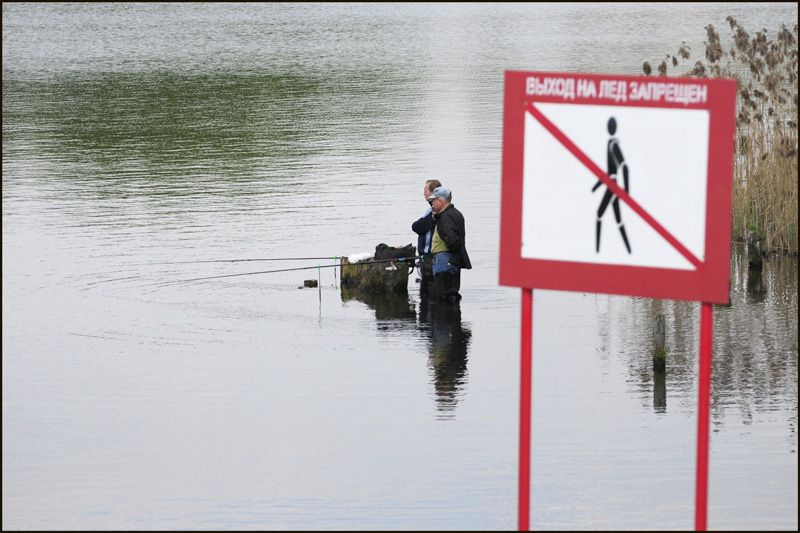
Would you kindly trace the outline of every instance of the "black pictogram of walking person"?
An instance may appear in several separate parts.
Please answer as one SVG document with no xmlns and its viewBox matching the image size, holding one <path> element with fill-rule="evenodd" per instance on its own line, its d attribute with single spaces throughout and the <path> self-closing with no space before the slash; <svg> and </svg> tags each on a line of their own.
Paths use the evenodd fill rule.
<svg viewBox="0 0 800 533">
<path fill-rule="evenodd" d="M 629 193 L 629 170 L 619 145 L 619 141 L 614 135 L 616 131 L 616 121 L 614 117 L 610 117 L 608 124 L 608 131 L 611 136 L 608 142 L 607 149 L 607 161 L 608 175 L 616 184 L 618 176 L 622 176 L 624 190 Z M 632 251 L 621 218 L 619 198 L 607 187 L 597 212 L 596 231 L 596 252 L 599 254 L 601 229 L 601 220 L 610 202 L 613 207 L 616 221 L 629 255 Z M 603 184 L 599 179 L 592 189 L 593 193 Z"/>
</svg>

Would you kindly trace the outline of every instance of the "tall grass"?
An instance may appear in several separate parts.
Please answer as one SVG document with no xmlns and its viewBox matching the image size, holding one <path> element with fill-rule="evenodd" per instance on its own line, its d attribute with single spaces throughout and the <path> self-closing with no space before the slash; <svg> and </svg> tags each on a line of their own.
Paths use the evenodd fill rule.
<svg viewBox="0 0 800 533">
<path fill-rule="evenodd" d="M 687 72 L 684 61 L 691 58 L 691 52 L 685 42 L 679 47 L 677 55 L 666 55 L 657 68 L 659 76 L 666 76 L 669 69 L 681 71 L 680 76 L 736 79 L 738 84 L 734 174 L 732 237 L 735 241 L 745 241 L 749 231 L 758 232 L 764 239 L 765 251 L 780 251 L 796 255 L 798 250 L 798 47 L 798 25 L 791 32 L 784 23 L 778 31 L 775 40 L 768 39 L 766 30 L 758 31 L 753 38 L 732 16 L 726 18 L 732 32 L 730 49 L 726 51 L 718 33 L 712 25 L 706 25 L 705 58 L 697 61 Z M 645 74 L 649 76 L 653 69 L 648 61 L 642 66 Z"/>
</svg>

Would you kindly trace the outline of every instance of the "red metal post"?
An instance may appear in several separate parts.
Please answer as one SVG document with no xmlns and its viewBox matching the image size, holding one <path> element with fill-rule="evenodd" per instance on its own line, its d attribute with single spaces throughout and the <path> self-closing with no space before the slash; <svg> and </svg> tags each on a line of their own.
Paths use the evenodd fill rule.
<svg viewBox="0 0 800 533">
<path fill-rule="evenodd" d="M 520 423 L 519 432 L 520 438 L 519 461 L 518 531 L 529 531 L 530 464 L 531 401 L 532 351 L 532 289 L 522 288 L 521 318 L 521 360 L 520 383 Z"/>
<path fill-rule="evenodd" d="M 712 342 L 713 308 L 711 303 L 703 302 L 701 312 L 700 338 L 699 381 L 697 449 L 696 500 L 695 531 L 706 531 L 707 521 L 708 458 L 709 454 L 710 400 L 712 360 Z"/>
</svg>

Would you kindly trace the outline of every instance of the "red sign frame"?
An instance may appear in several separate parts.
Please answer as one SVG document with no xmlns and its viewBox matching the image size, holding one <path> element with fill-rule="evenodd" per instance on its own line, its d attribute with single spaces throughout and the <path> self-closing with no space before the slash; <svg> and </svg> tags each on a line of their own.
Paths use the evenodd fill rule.
<svg viewBox="0 0 800 533">
<path fill-rule="evenodd" d="M 499 279 L 500 285 L 527 288 L 614 294 L 654 298 L 726 303 L 729 299 L 730 237 L 735 124 L 736 81 L 727 80 L 505 71 L 505 81 Z M 551 133 L 624 202 L 665 238 L 694 265 L 695 270 L 687 270 L 526 258 L 522 256 L 523 180 L 525 113 L 535 113 L 535 102 L 682 109 L 701 109 L 709 111 L 708 165 L 706 205 L 705 250 L 703 261 L 694 257 L 653 219 L 602 170 L 593 163 L 551 124 L 543 116 L 537 117 Z M 590 84 L 606 89 L 599 94 L 576 91 L 577 86 Z M 636 94 L 625 93 L 629 88 L 647 86 L 653 90 Z"/>
</svg>

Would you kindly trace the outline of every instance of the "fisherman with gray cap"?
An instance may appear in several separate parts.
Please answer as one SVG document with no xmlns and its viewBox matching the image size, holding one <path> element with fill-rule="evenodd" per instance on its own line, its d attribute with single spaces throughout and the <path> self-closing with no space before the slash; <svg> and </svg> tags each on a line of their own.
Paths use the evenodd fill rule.
<svg viewBox="0 0 800 533">
<path fill-rule="evenodd" d="M 461 298 L 460 291 L 460 277 L 461 269 L 471 269 L 472 267 L 465 245 L 465 221 L 461 212 L 457 210 L 451 202 L 453 196 L 449 188 L 441 186 L 436 188 L 428 199 L 431 203 L 434 219 L 436 223 L 431 250 L 433 254 L 433 273 L 439 299 L 451 303 L 457 303 Z"/>
</svg>

